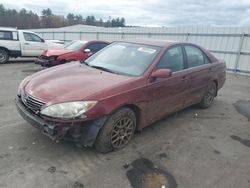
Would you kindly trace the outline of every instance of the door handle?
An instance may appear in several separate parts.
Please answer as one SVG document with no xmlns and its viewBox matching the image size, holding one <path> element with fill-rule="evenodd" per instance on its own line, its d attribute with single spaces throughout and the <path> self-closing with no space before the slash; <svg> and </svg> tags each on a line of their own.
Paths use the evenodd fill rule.
<svg viewBox="0 0 250 188">
<path fill-rule="evenodd" d="M 180 80 L 184 81 L 188 79 L 187 78 L 186 76 L 182 76 L 182 79 Z"/>
<path fill-rule="evenodd" d="M 211 67 L 207 70 L 210 72 L 214 71 L 213 70 Z"/>
<path fill-rule="evenodd" d="M 29 43 L 24 43 L 24 45 L 29 45 Z"/>
</svg>

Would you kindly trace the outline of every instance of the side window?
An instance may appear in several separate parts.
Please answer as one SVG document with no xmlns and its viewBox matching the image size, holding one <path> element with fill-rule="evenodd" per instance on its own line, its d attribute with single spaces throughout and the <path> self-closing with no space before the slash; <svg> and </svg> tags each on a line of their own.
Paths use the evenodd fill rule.
<svg viewBox="0 0 250 188">
<path fill-rule="evenodd" d="M 100 50 L 99 43 L 93 43 L 95 44 L 90 44 L 87 48 L 92 52 L 96 52 Z"/>
<path fill-rule="evenodd" d="M 18 33 L 16 32 L 12 32 L 13 40 L 18 40 Z"/>
<path fill-rule="evenodd" d="M 207 57 L 208 56 L 203 53 L 205 64 L 211 63 L 210 59 Z"/>
<path fill-rule="evenodd" d="M 163 55 L 163 56 L 157 66 L 158 69 L 171 69 L 173 72 L 178 71 L 184 69 L 184 63 L 182 49 L 181 47 L 174 47 L 170 49 Z"/>
<path fill-rule="evenodd" d="M 24 37 L 26 41 L 39 42 L 43 42 L 43 40 L 38 36 L 32 33 L 28 33 L 24 32 L 23 35 L 24 33 Z"/>
<path fill-rule="evenodd" d="M 0 39 L 5 40 L 13 40 L 13 36 L 11 31 L 0 31 Z"/>
<path fill-rule="evenodd" d="M 185 46 L 185 50 L 187 55 L 188 66 L 190 67 L 194 67 L 205 64 L 210 62 L 208 58 L 206 56 L 201 50 L 194 46 Z"/>
<path fill-rule="evenodd" d="M 100 47 L 100 49 L 99 50 L 107 46 L 109 44 L 103 43 L 99 43 Z"/>
<path fill-rule="evenodd" d="M 106 46 L 108 45 L 105 43 L 93 43 L 95 44 L 91 44 L 86 48 L 90 49 L 91 52 L 96 52 L 100 50 Z"/>
</svg>

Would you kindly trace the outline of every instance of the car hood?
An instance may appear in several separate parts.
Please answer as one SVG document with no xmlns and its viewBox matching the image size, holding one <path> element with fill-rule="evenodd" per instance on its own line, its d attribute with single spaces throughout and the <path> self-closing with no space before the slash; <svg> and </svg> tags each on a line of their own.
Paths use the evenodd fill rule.
<svg viewBox="0 0 250 188">
<path fill-rule="evenodd" d="M 126 85 L 131 87 L 132 82 L 138 78 L 120 75 L 115 74 L 103 71 L 84 65 L 83 65 L 78 62 L 73 62 L 75 63 L 66 64 L 44 70 L 32 75 L 25 87 L 25 92 L 30 95 L 39 100 L 43 101 L 49 105 L 56 103 L 72 101 L 87 100 L 100 100 L 103 98 L 110 97 L 107 95 L 113 95 L 118 92 L 122 92 L 127 87 L 122 87 L 122 85 Z"/>
<path fill-rule="evenodd" d="M 63 55 L 68 53 L 73 52 L 73 50 L 63 49 L 49 49 L 45 50 L 42 54 L 44 56 L 50 57 L 51 56 L 56 56 Z"/>
</svg>

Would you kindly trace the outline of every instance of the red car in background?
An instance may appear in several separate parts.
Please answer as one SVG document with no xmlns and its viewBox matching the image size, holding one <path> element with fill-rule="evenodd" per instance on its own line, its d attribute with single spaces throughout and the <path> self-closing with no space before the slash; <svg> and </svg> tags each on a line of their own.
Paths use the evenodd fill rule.
<svg viewBox="0 0 250 188">
<path fill-rule="evenodd" d="M 42 54 L 35 62 L 37 64 L 41 64 L 39 65 L 49 67 L 77 60 L 82 61 L 84 60 L 91 55 L 96 52 L 108 45 L 110 43 L 103 41 L 91 41 L 78 40 L 68 43 L 70 44 L 65 45 L 63 49 L 49 49 L 45 50 Z"/>
</svg>

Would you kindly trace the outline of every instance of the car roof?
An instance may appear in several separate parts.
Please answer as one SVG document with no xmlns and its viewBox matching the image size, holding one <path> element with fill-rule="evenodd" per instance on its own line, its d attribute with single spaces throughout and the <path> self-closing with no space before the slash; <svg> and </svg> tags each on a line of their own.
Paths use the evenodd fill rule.
<svg viewBox="0 0 250 188">
<path fill-rule="evenodd" d="M 83 40 L 75 40 L 71 41 L 71 42 L 75 41 L 73 42 L 81 41 L 85 43 L 93 43 L 91 42 L 95 43 L 96 42 L 105 43 L 109 44 L 111 42 L 99 40 L 87 40 L 81 39 Z"/>
<path fill-rule="evenodd" d="M 0 30 L 3 31 L 17 31 L 17 28 L 9 27 L 0 27 Z"/>
<path fill-rule="evenodd" d="M 90 40 L 87 42 L 96 42 L 105 43 L 109 44 L 111 42 L 100 40 Z"/>
<path fill-rule="evenodd" d="M 133 43 L 147 45 L 156 46 L 163 47 L 168 46 L 174 44 L 183 43 L 181 42 L 168 40 L 164 40 L 150 39 L 125 39 L 123 40 L 119 40 L 119 42 L 124 42 Z"/>
<path fill-rule="evenodd" d="M 73 40 L 70 42 L 82 42 L 86 43 L 90 41 L 86 40 Z"/>
</svg>

